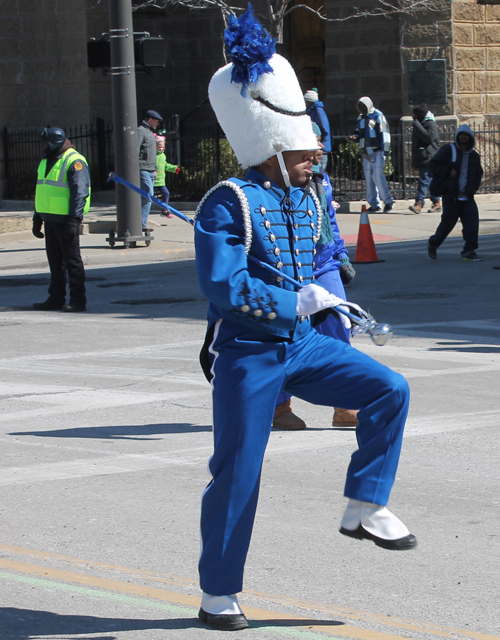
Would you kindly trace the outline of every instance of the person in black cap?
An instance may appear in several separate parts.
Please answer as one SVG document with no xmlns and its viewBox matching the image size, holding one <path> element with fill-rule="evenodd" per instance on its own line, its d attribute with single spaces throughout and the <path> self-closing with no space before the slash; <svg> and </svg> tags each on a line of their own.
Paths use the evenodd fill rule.
<svg viewBox="0 0 500 640">
<path fill-rule="evenodd" d="M 84 214 L 88 212 L 90 205 L 90 174 L 87 161 L 84 156 L 78 153 L 62 129 L 57 127 L 43 129 L 41 136 L 44 144 L 44 156 L 38 168 L 32 231 L 36 238 L 45 238 L 46 249 L 51 275 L 48 300 L 40 303 L 34 303 L 33 307 L 38 310 L 61 310 L 69 312 L 80 312 L 86 310 L 85 273 L 79 245 L 79 230 Z M 65 306 L 66 292 L 66 273 L 68 274 L 70 295 L 69 304 Z M 45 235 L 41 230 L 44 223 Z"/>
<path fill-rule="evenodd" d="M 154 195 L 154 182 L 157 170 L 156 155 L 156 144 L 154 133 L 162 118 L 155 110 L 148 110 L 145 114 L 144 119 L 138 128 L 139 162 L 141 188 L 152 196 Z M 146 232 L 148 218 L 151 207 L 151 201 L 142 197 L 142 230 Z"/>
</svg>

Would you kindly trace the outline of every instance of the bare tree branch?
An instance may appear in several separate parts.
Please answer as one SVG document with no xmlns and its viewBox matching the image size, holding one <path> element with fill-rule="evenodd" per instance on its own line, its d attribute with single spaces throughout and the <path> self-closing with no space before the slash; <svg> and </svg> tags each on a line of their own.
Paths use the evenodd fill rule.
<svg viewBox="0 0 500 640">
<path fill-rule="evenodd" d="M 161 9 L 165 9 L 166 8 L 168 3 L 167 0 L 159 4 L 154 0 L 143 0 L 140 4 L 134 3 L 133 2 L 132 8 L 132 12 L 133 12 L 140 8 L 147 7 L 153 7 Z"/>
<path fill-rule="evenodd" d="M 327 17 L 324 5 L 316 10 L 305 4 L 299 4 L 290 6 L 293 0 L 267 0 L 265 14 L 256 12 L 263 20 L 271 35 L 277 37 L 280 42 L 284 18 L 292 12 L 298 9 L 302 9 L 312 12 L 325 22 L 343 22 L 354 19 L 373 17 L 382 17 L 389 18 L 398 14 L 413 14 L 424 10 L 433 12 L 443 10 L 451 0 L 375 0 L 370 8 L 364 9 L 356 6 L 352 6 L 352 12 L 345 16 L 339 17 Z M 229 5 L 225 0 L 142 0 L 142 2 L 134 2 L 134 10 L 147 6 L 154 6 L 162 9 L 171 6 L 179 6 L 195 10 L 212 9 L 220 9 L 225 25 L 230 14 L 236 15 L 246 10 L 246 7 L 237 7 Z"/>
</svg>

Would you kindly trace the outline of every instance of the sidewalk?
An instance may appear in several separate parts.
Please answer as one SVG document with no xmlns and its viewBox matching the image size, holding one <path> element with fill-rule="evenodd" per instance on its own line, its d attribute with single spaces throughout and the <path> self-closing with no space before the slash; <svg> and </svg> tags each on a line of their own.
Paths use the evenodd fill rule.
<svg viewBox="0 0 500 640">
<path fill-rule="evenodd" d="M 110 230 L 116 226 L 116 210 L 113 204 L 95 204 L 85 219 L 80 240 L 85 266 L 98 266 L 171 261 L 190 259 L 195 257 L 192 226 L 176 217 L 170 219 L 159 215 L 159 209 L 152 209 L 148 225 L 153 229 L 150 247 L 141 242 L 134 248 L 125 249 L 120 242 L 112 249 L 106 240 Z M 33 203 L 24 203 L 4 201 L 0 214 L 0 270 L 33 268 L 38 269 L 48 268 L 44 243 L 31 235 L 31 219 L 33 212 Z M 369 218 L 375 243 L 425 240 L 435 231 L 440 219 L 440 213 L 412 214 L 408 208 L 414 201 L 396 201 L 395 209 L 390 214 L 370 213 Z M 477 196 L 480 215 L 480 235 L 500 233 L 500 194 L 486 194 Z M 360 218 L 361 202 L 343 203 L 341 210 L 348 213 L 336 213 L 339 227 L 353 260 Z M 179 210 L 190 217 L 194 215 L 197 203 L 171 203 Z M 461 237 L 461 227 L 459 222 L 450 237 Z"/>
</svg>

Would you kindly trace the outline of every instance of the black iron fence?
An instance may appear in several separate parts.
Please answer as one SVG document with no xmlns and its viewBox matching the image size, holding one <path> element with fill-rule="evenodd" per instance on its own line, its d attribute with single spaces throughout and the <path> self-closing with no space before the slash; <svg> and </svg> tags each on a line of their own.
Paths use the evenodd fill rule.
<svg viewBox="0 0 500 640">
<path fill-rule="evenodd" d="M 359 144 L 345 136 L 333 136 L 332 145 L 333 149 L 328 169 L 333 187 L 335 200 L 344 201 L 363 200 L 366 196 L 366 189 L 363 175 L 362 160 Z M 415 198 L 418 180 L 418 171 L 411 168 L 411 123 L 405 123 L 397 133 L 391 134 L 391 152 L 386 161 L 385 172 L 391 192 L 396 199 L 410 199 Z M 500 130 L 479 127 L 474 130 L 476 141 L 476 150 L 480 153 L 484 174 L 479 193 L 500 192 Z M 454 141 L 456 128 L 450 125 L 440 127 L 440 139 L 442 145 Z"/>
<path fill-rule="evenodd" d="M 174 200 L 199 200 L 205 192 L 220 180 L 233 176 L 242 176 L 243 172 L 220 128 L 216 123 L 210 124 L 185 123 L 180 127 L 178 116 L 173 116 L 162 132 L 166 139 L 166 156 L 169 163 L 181 165 L 182 169 L 179 174 L 167 173 L 167 185 Z M 36 170 L 41 157 L 40 129 L 6 129 L 4 135 L 5 199 L 33 199 L 36 179 Z M 99 119 L 94 124 L 66 128 L 67 135 L 78 149 L 89 161 L 94 191 L 114 188 L 107 180 L 108 173 L 113 170 L 112 126 Z M 366 195 L 359 145 L 347 136 L 333 135 L 333 148 L 329 160 L 328 171 L 331 177 L 335 200 L 342 201 L 363 200 Z M 385 170 L 391 192 L 398 199 L 409 199 L 415 196 L 419 173 L 411 169 L 411 122 L 403 124 L 392 136 L 390 155 L 387 160 Z M 484 176 L 480 192 L 500 192 L 500 130 L 485 128 L 475 128 L 476 149 L 480 153 L 484 170 Z M 441 144 L 454 140 L 455 130 L 450 127 L 441 127 Z"/>
<path fill-rule="evenodd" d="M 20 129 L 4 128 L 3 133 L 5 187 L 4 198 L 17 200 L 34 199 L 37 169 L 42 157 L 41 130 L 37 128 Z M 88 160 L 90 170 L 93 189 L 98 190 L 109 188 L 106 182 L 107 176 L 112 169 L 113 159 L 112 126 L 99 118 L 95 124 L 65 127 L 66 134 L 80 153 Z"/>
</svg>

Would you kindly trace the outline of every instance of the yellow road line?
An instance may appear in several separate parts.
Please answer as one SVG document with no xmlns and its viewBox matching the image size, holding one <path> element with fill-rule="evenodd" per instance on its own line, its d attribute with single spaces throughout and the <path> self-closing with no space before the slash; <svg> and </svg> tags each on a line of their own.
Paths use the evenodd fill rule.
<svg viewBox="0 0 500 640">
<path fill-rule="evenodd" d="M 444 638 L 455 637 L 470 638 L 476 640 L 500 640 L 500 636 L 495 636 L 458 629 L 431 623 L 415 621 L 381 614 L 365 612 L 333 605 L 311 602 L 284 596 L 276 596 L 246 589 L 244 594 L 269 604 L 269 602 L 308 609 L 370 624 L 383 625 L 398 629 L 430 634 Z M 180 593 L 152 587 L 147 587 L 105 578 L 99 578 L 88 575 L 5 559 L 0 559 L 0 567 L 12 571 L 68 582 L 175 603 L 199 608 L 200 596 L 190 596 Z M 154 572 L 105 563 L 90 561 L 54 553 L 31 550 L 0 544 L 0 551 L 11 554 L 34 557 L 44 561 L 52 560 L 66 563 L 74 566 L 91 567 L 102 571 L 115 572 L 173 586 L 180 589 L 195 585 L 196 581 L 174 576 L 162 576 Z M 275 620 L 304 621 L 304 627 L 315 631 L 332 634 L 338 637 L 358 638 L 362 640 L 381 640 L 387 638 L 398 640 L 400 636 L 361 629 L 347 625 L 313 625 L 311 619 L 258 608 L 245 607 L 245 612 L 249 618 Z"/>
<path fill-rule="evenodd" d="M 200 600 L 199 596 L 191 596 L 169 591 L 103 578 L 98 578 L 88 575 L 4 559 L 0 559 L 0 569 L 61 581 L 79 584 L 106 590 L 185 605 L 198 608 Z M 245 607 L 245 613 L 250 619 L 267 620 L 278 620 L 282 623 L 288 621 L 304 621 L 304 625 L 307 629 L 342 637 L 354 638 L 362 640 L 406 640 L 401 636 L 359 629 L 345 625 L 311 624 L 311 619 L 258 608 Z"/>
</svg>

